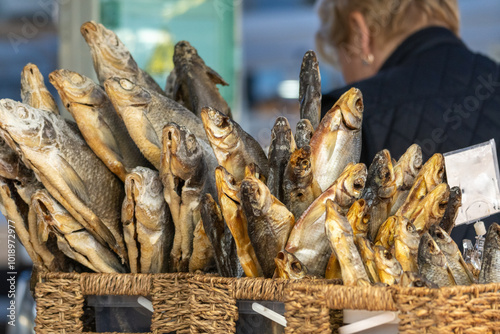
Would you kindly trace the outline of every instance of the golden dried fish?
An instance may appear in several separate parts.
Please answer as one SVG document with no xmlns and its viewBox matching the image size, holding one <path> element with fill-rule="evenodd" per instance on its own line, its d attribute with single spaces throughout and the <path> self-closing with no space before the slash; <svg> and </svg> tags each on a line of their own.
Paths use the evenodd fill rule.
<svg viewBox="0 0 500 334">
<path fill-rule="evenodd" d="M 315 52 L 310 50 L 305 53 L 301 66 L 300 75 L 299 95 L 300 109 L 300 119 L 308 119 L 311 123 L 314 129 L 318 127 L 321 117 L 321 100 L 322 96 L 321 91 L 321 78 L 319 70 L 319 64 Z"/>
<path fill-rule="evenodd" d="M 21 75 L 21 97 L 23 103 L 35 108 L 40 109 L 59 114 L 59 111 L 56 103 L 53 97 L 46 87 L 44 81 L 44 79 L 37 66 L 30 63 L 23 68 Z"/>
<path fill-rule="evenodd" d="M 458 247 L 451 237 L 442 229 L 439 226 L 435 225 L 430 228 L 429 233 L 432 237 L 442 252 L 445 256 L 452 273 L 457 285 L 470 285 L 476 282 L 473 275 L 468 268 L 464 260 Z"/>
<path fill-rule="evenodd" d="M 342 273 L 339 260 L 338 259 L 335 253 L 335 252 L 332 251 L 329 261 L 328 261 L 324 277 L 326 278 L 324 279 L 342 279 Z"/>
<path fill-rule="evenodd" d="M 71 215 L 91 233 L 101 244 L 108 244 L 123 260 L 127 259 L 122 233 L 119 228 L 121 207 L 124 192 L 122 184 L 90 149 L 81 136 L 58 115 L 29 107 L 20 103 L 5 99 L 0 101 L 0 129 L 4 137 L 8 136 L 18 151 L 22 153 L 23 161 L 32 169 L 51 195 L 69 211 Z"/>
<path fill-rule="evenodd" d="M 428 230 L 431 226 L 439 224 L 447 208 L 450 191 L 449 186 L 445 183 L 441 183 L 432 190 L 419 204 L 410 218 L 410 220 L 421 235 Z"/>
<path fill-rule="evenodd" d="M 193 245 L 193 251 L 189 263 L 189 272 L 193 273 L 197 271 L 209 272 L 215 267 L 214 250 L 210 241 L 204 229 L 202 220 L 200 219 L 196 226 L 194 230 Z"/>
<path fill-rule="evenodd" d="M 283 183 L 284 203 L 287 207 L 294 215 L 298 219 L 314 200 L 321 195 L 322 191 L 317 182 L 315 181 L 311 166 L 310 159 L 311 150 L 309 146 L 304 146 L 303 148 L 295 150 L 292 154 L 283 174 Z"/>
<path fill-rule="evenodd" d="M 375 262 L 380 282 L 390 285 L 395 284 L 399 282 L 403 271 L 401 266 L 394 255 L 394 249 L 389 250 L 381 246 L 374 246 L 375 258 Z"/>
<path fill-rule="evenodd" d="M 148 73 L 139 68 L 129 51 L 113 31 L 107 29 L 101 24 L 90 21 L 83 24 L 80 30 L 82 35 L 89 46 L 93 60 L 94 68 L 101 85 L 109 78 L 116 77 L 127 79 L 136 84 L 142 86 L 159 94 L 165 94 L 160 87 Z"/>
<path fill-rule="evenodd" d="M 323 118 L 316 130 L 310 141 L 311 151 L 311 160 L 314 176 L 323 191 L 330 187 L 349 163 L 358 163 L 361 152 L 361 129 L 363 110 L 363 104 L 361 90 L 352 88 L 343 95 L 327 113 Z"/>
<path fill-rule="evenodd" d="M 66 108 L 73 116 L 84 139 L 98 157 L 105 163 L 107 167 L 123 181 L 127 173 L 137 166 L 150 167 L 149 163 L 141 153 L 130 136 L 124 122 L 115 111 L 111 102 L 103 89 L 89 78 L 68 70 L 56 70 L 49 75 L 50 82 L 58 91 L 61 99 Z"/>
<path fill-rule="evenodd" d="M 216 167 L 216 163 L 207 140 L 206 134 L 201 120 L 191 112 L 174 101 L 166 97 L 135 84 L 126 79 L 112 78 L 107 80 L 104 84 L 105 89 L 115 109 L 123 120 L 131 137 L 144 156 L 158 169 L 160 168 L 162 130 L 169 122 L 173 122 L 190 130 L 197 138 L 205 153 L 205 158 L 210 166 Z"/>
<path fill-rule="evenodd" d="M 455 225 L 456 216 L 458 216 L 459 210 L 462 204 L 462 195 L 460 187 L 455 186 L 450 189 L 450 194 L 447 207 L 443 218 L 440 223 L 440 227 L 444 229 L 449 235 Z"/>
<path fill-rule="evenodd" d="M 430 193 L 437 185 L 442 183 L 444 178 L 445 170 L 444 158 L 442 154 L 436 153 L 431 157 L 427 161 L 422 167 L 416 178 L 417 179 L 423 176 L 427 189 L 427 193 Z"/>
<path fill-rule="evenodd" d="M 481 284 L 494 283 L 500 283 L 500 227 L 497 223 L 493 223 L 489 228 L 486 235 L 483 254 L 482 260 L 482 264 L 478 282 Z"/>
<path fill-rule="evenodd" d="M 395 257 L 401 265 L 404 271 L 417 272 L 418 270 L 418 265 L 417 261 L 420 236 L 414 226 L 407 218 L 399 217 L 395 227 L 394 243 L 395 251 Z"/>
<path fill-rule="evenodd" d="M 216 85 L 220 84 L 224 86 L 228 85 L 217 72 L 207 66 L 203 60 L 198 54 L 196 49 L 187 41 L 180 41 L 175 46 L 173 60 L 175 67 L 175 80 L 173 87 L 172 95 L 176 101 L 180 103 L 197 115 L 200 116 L 203 107 L 212 107 L 220 111 L 226 115 L 231 116 L 231 111 L 227 103 L 221 95 Z"/>
<path fill-rule="evenodd" d="M 297 123 L 296 127 L 295 140 L 297 148 L 299 149 L 309 145 L 314 132 L 314 129 L 311 123 L 308 119 L 302 119 Z"/>
<path fill-rule="evenodd" d="M 410 219 L 412 215 L 415 211 L 420 203 L 425 197 L 427 194 L 427 188 L 424 177 L 419 177 L 415 182 L 412 187 L 406 199 L 399 209 L 397 210 L 396 215 L 405 217 Z"/>
<path fill-rule="evenodd" d="M 379 229 L 377 235 L 373 241 L 374 245 L 378 245 L 382 246 L 387 249 L 394 247 L 395 237 L 395 232 L 396 226 L 400 220 L 405 219 L 405 218 L 398 216 L 391 216 L 386 219 Z"/>
<path fill-rule="evenodd" d="M 46 190 L 40 190 L 35 193 L 32 198 L 32 206 L 33 210 L 36 214 L 36 225 L 41 226 L 47 226 L 50 230 L 57 238 L 57 246 L 65 255 L 92 270 L 96 272 L 113 273 L 123 273 L 125 271 L 118 258 L 110 249 L 100 243 L 58 203 L 49 194 Z M 32 222 L 29 227 L 33 227 Z"/>
<path fill-rule="evenodd" d="M 422 167 L 422 151 L 419 145 L 413 143 L 400 158 L 396 164 L 393 163 L 396 187 L 396 191 L 391 200 L 391 210 L 390 215 L 394 215 L 407 198 L 410 190 L 413 185 L 417 175 Z"/>
<path fill-rule="evenodd" d="M 273 260 L 276 256 L 285 246 L 292 228 L 295 222 L 293 214 L 287 209 L 285 205 L 275 198 L 265 184 L 253 176 L 246 176 L 241 183 L 240 190 L 240 196 L 243 210 L 247 220 L 249 236 L 259 262 L 262 268 L 264 276 L 270 278 L 272 277 L 276 268 Z"/>
<path fill-rule="evenodd" d="M 379 283 L 380 281 L 375 260 L 375 252 L 370 241 L 361 235 L 354 235 L 354 241 L 360 255 L 367 274 L 371 283 Z"/>
<path fill-rule="evenodd" d="M 352 229 L 346 217 L 341 215 L 339 206 L 329 199 L 326 204 L 326 218 L 325 222 L 326 234 L 331 246 L 339 261 L 341 269 L 343 283 L 347 286 L 353 286 L 357 285 L 359 279 L 369 281 L 369 279 L 360 255 L 354 243 L 353 234 Z"/>
<path fill-rule="evenodd" d="M 275 261 L 277 277 L 285 279 L 302 279 L 306 277 L 308 272 L 306 267 L 292 254 L 284 250 L 279 252 L 274 260 Z"/>
<path fill-rule="evenodd" d="M 239 194 L 240 192 L 240 183 L 237 183 L 233 176 L 223 167 L 219 166 L 215 171 L 216 182 L 220 207 L 225 220 L 234 238 L 236 245 L 238 258 L 247 277 L 256 277 L 263 276 L 261 267 L 258 260 L 253 246 L 248 233 L 247 220 L 243 210 Z"/>
<path fill-rule="evenodd" d="M 359 199 L 352 204 L 347 213 L 346 216 L 353 230 L 354 237 L 361 236 L 366 238 L 368 229 L 368 223 L 370 219 L 368 212 L 369 208 L 366 203 L 365 199 Z"/>
<path fill-rule="evenodd" d="M 237 181 L 241 181 L 244 177 L 245 173 L 245 167 L 253 162 L 260 168 L 264 176 L 267 178 L 269 174 L 269 167 L 267 158 L 259 143 L 247 133 L 235 122 L 219 111 L 209 107 L 202 109 L 201 117 L 208 138 L 219 164 L 232 174 Z"/>
<path fill-rule="evenodd" d="M 419 245 L 418 254 L 418 261 L 419 273 L 425 278 L 441 287 L 446 286 L 454 286 L 456 283 L 451 270 L 448 265 L 446 258 L 436 243 L 427 232 L 422 235 Z"/>
<path fill-rule="evenodd" d="M 366 200 L 367 204 L 370 208 L 369 210 L 370 218 L 368 234 L 368 239 L 374 241 L 380 227 L 387 218 L 390 212 L 391 199 L 396 190 L 396 185 L 391 156 L 388 150 L 382 150 L 376 154 L 368 170 L 366 186 L 361 197 Z"/>
<path fill-rule="evenodd" d="M 137 167 L 128 174 L 125 180 L 125 198 L 122 207 L 122 220 L 124 237 L 128 253 L 131 273 L 160 273 L 169 271 L 169 254 L 172 247 L 174 229 L 167 204 L 163 197 L 163 187 L 158 172 L 144 167 Z"/>
<path fill-rule="evenodd" d="M 210 241 L 213 248 L 215 262 L 218 274 L 223 277 L 239 277 L 238 268 L 239 261 L 236 251 L 236 246 L 235 241 L 228 226 L 225 222 L 220 208 L 213 198 L 211 194 L 205 194 L 200 203 L 200 212 L 206 234 Z"/>
<path fill-rule="evenodd" d="M 199 219 L 199 204 L 204 193 L 215 193 L 213 179 L 207 176 L 209 170 L 204 159 L 204 153 L 196 137 L 186 128 L 170 122 L 163 130 L 163 146 L 160 167 L 160 174 L 164 187 L 164 198 L 169 205 L 175 227 L 175 233 L 174 242 L 171 253 L 171 264 L 174 270 L 183 272 L 188 271 L 188 267 L 193 245 L 193 231 Z"/>
<path fill-rule="evenodd" d="M 284 117 L 278 117 L 276 120 L 271 133 L 271 142 L 268 153 L 269 169 L 269 173 L 267 181 L 267 185 L 273 196 L 274 196 L 280 201 L 284 202 L 284 189 L 283 191 L 285 169 L 290 159 L 291 154 L 295 151 L 296 147 L 294 138 L 288 120 Z"/>
<path fill-rule="evenodd" d="M 421 275 L 416 272 L 413 272 L 405 271 L 401 277 L 401 279 L 399 283 L 400 286 L 405 287 L 418 287 L 435 288 L 439 288 L 439 286 L 432 282 L 428 280 Z"/>
<path fill-rule="evenodd" d="M 349 164 L 335 183 L 313 202 L 297 221 L 290 235 L 286 248 L 287 251 L 294 254 L 308 269 L 309 273 L 314 276 L 320 276 L 324 275 L 329 258 L 331 254 L 331 248 L 325 233 L 326 203 L 328 199 L 332 200 L 339 205 L 342 214 L 346 213 L 354 201 L 358 199 L 364 187 L 367 173 L 365 164 Z"/>
</svg>

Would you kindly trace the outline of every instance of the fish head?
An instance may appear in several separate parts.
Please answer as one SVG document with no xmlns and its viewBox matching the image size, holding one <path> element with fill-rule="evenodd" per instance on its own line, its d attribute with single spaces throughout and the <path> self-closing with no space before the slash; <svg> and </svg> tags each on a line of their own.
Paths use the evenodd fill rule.
<svg viewBox="0 0 500 334">
<path fill-rule="evenodd" d="M 293 174 L 297 179 L 306 177 L 312 173 L 311 158 L 311 146 L 305 146 L 302 148 L 294 151 L 291 156 L 289 163 L 292 168 Z"/>
<path fill-rule="evenodd" d="M 234 124 L 230 117 L 215 109 L 210 107 L 204 107 L 201 111 L 201 116 L 207 136 L 210 142 L 222 148 L 227 149 L 233 148 L 238 144 L 239 138 L 238 134 L 236 132 Z"/>
<path fill-rule="evenodd" d="M 95 83 L 89 78 L 78 73 L 63 69 L 56 70 L 49 74 L 49 79 L 52 84 L 58 91 L 62 101 L 66 108 L 71 112 L 71 104 L 87 106 L 90 107 L 99 106 L 108 101 L 107 97 L 103 89 Z"/>
<path fill-rule="evenodd" d="M 411 187 L 415 180 L 415 179 L 422 167 L 423 162 L 422 153 L 421 147 L 417 144 L 412 144 L 407 150 L 399 160 L 397 164 L 397 168 L 401 170 L 403 180 L 402 181 L 403 186 L 407 189 Z"/>
<path fill-rule="evenodd" d="M 458 247 L 451 237 L 449 236 L 447 232 L 437 225 L 434 225 L 429 228 L 429 233 L 437 244 L 438 246 L 445 255 L 454 255 L 459 251 Z"/>
<path fill-rule="evenodd" d="M 423 176 L 426 180 L 427 186 L 432 188 L 434 184 L 435 185 L 440 184 L 443 180 L 445 172 L 445 166 L 444 159 L 443 155 L 439 153 L 435 153 L 432 157 L 428 159 L 428 160 L 421 169 L 417 177 Z"/>
<path fill-rule="evenodd" d="M 182 40 L 184 41 L 180 41 L 175 45 L 174 49 L 174 53 L 173 60 L 175 65 L 176 63 L 176 66 L 180 65 L 185 62 L 190 62 L 196 59 L 196 60 L 201 59 L 198 54 L 196 48 L 194 48 L 189 42 Z"/>
<path fill-rule="evenodd" d="M 253 176 L 248 176 L 243 179 L 240 188 L 240 194 L 242 202 L 249 207 L 250 207 L 255 217 L 256 216 L 262 216 L 266 214 L 270 209 L 272 204 L 272 196 L 267 186 L 262 182 L 258 179 Z"/>
<path fill-rule="evenodd" d="M 395 277 L 400 277 L 403 272 L 400 264 L 397 260 L 395 256 L 393 248 L 389 249 L 379 245 L 373 247 L 375 254 L 376 259 L 378 260 L 377 263 L 381 264 L 381 266 L 385 272 Z"/>
<path fill-rule="evenodd" d="M 330 199 L 326 200 L 326 217 L 325 222 L 326 232 L 328 236 L 333 230 L 341 231 L 343 234 L 352 235 L 353 231 L 346 217 L 342 213 L 342 207 L 335 202 Z"/>
<path fill-rule="evenodd" d="M 307 276 L 307 269 L 294 254 L 290 253 L 285 250 L 279 252 L 274 260 L 275 261 L 278 277 L 286 279 L 301 279 Z"/>
<path fill-rule="evenodd" d="M 163 139 L 163 144 L 169 153 L 172 172 L 177 176 L 184 180 L 191 178 L 192 174 L 197 171 L 199 166 L 202 164 L 203 152 L 195 136 L 185 127 L 177 125 L 176 123 L 170 122 L 163 129 L 162 135 Z"/>
<path fill-rule="evenodd" d="M 331 187 L 336 187 L 335 202 L 343 207 L 350 207 L 354 201 L 358 199 L 361 195 L 364 189 L 367 178 L 367 170 L 365 165 L 361 163 L 355 164 L 349 163 L 339 177 L 334 183 Z"/>
<path fill-rule="evenodd" d="M 99 77 L 99 81 L 102 82 L 109 78 L 114 76 L 132 78 L 138 71 L 138 66 L 132 58 L 129 51 L 126 47 L 112 30 L 107 29 L 101 24 L 92 21 L 88 21 L 82 25 L 80 30 L 82 35 L 89 46 L 91 50 L 94 66 Z"/>
<path fill-rule="evenodd" d="M 435 217 L 442 217 L 447 209 L 450 193 L 450 189 L 447 183 L 442 183 L 438 185 L 426 196 L 425 201 L 431 205 L 431 215 Z"/>
<path fill-rule="evenodd" d="M 215 170 L 215 174 L 216 184 L 219 194 L 219 196 L 223 194 L 230 198 L 231 200 L 235 201 L 239 204 L 240 201 L 239 196 L 240 188 L 240 184 L 236 180 L 233 175 L 226 170 L 223 166 L 218 166 Z"/>
<path fill-rule="evenodd" d="M 364 199 L 359 199 L 352 204 L 348 211 L 346 216 L 348 219 L 353 229 L 354 234 L 362 234 L 366 236 L 368 229 L 368 225 L 370 218 L 369 211 L 369 207 Z"/>
<path fill-rule="evenodd" d="M 354 130 L 360 130 L 362 123 L 364 107 L 362 94 L 360 90 L 354 87 L 342 95 L 335 105 L 339 106 L 342 116 L 344 125 L 349 129 Z"/>
<path fill-rule="evenodd" d="M 418 263 L 428 263 L 434 266 L 445 267 L 447 264 L 446 258 L 435 241 L 433 239 L 431 235 L 427 232 L 422 235 L 420 241 L 418 251 Z"/>
<path fill-rule="evenodd" d="M 369 241 L 366 237 L 360 236 L 359 235 L 355 237 L 357 247 L 360 253 L 364 259 L 369 259 L 374 260 L 375 258 L 375 253 L 373 247 L 373 245 L 370 240 Z"/>
<path fill-rule="evenodd" d="M 54 141 L 56 136 L 56 130 L 51 122 L 46 121 L 46 119 L 55 115 L 9 99 L 4 99 L 0 101 L 0 128 L 4 139 L 15 151 L 18 144 L 21 144 L 27 147 L 48 147 L 54 145 Z"/>
<path fill-rule="evenodd" d="M 253 176 L 260 180 L 264 183 L 266 183 L 266 178 L 261 169 L 256 163 L 252 162 L 250 164 L 245 167 L 245 177 L 248 176 Z"/>
<path fill-rule="evenodd" d="M 79 223 L 45 190 L 39 190 L 32 195 L 32 204 L 35 211 L 37 213 L 38 219 L 49 225 L 54 230 L 61 234 L 68 234 L 83 229 L 83 226 Z"/>
<path fill-rule="evenodd" d="M 283 145 L 290 145 L 294 140 L 290 125 L 286 117 L 278 116 L 271 131 L 271 142 L 278 141 L 278 143 L 283 143 Z"/>
<path fill-rule="evenodd" d="M 402 240 L 407 240 L 411 237 L 416 237 L 418 236 L 418 232 L 413 224 L 408 218 L 402 216 L 398 216 L 397 215 L 398 219 L 395 226 L 395 235 L 397 236 L 401 236 Z"/>
<path fill-rule="evenodd" d="M 500 249 L 500 226 L 498 223 L 494 223 L 489 227 L 485 240 L 485 245 L 489 245 L 487 246 L 491 248 L 489 249 Z"/>
<path fill-rule="evenodd" d="M 303 119 L 299 120 L 296 126 L 296 132 L 307 133 L 309 133 L 312 137 L 312 133 L 314 132 L 314 129 L 311 123 L 308 119 Z"/>
<path fill-rule="evenodd" d="M 40 87 L 45 87 L 44 79 L 38 67 L 34 64 L 28 63 L 23 69 L 21 76 L 21 95 L 24 101 L 24 96 L 31 91 L 36 90 Z"/>
<path fill-rule="evenodd" d="M 373 161 L 369 167 L 368 176 L 370 182 L 376 185 L 377 192 L 377 196 L 381 198 L 388 198 L 392 196 L 396 190 L 397 186 L 392 161 L 390 154 L 388 150 L 384 149 L 376 154 Z"/>
<path fill-rule="evenodd" d="M 127 79 L 114 77 L 105 81 L 104 85 L 106 92 L 119 114 L 124 111 L 127 107 L 142 107 L 147 108 L 152 101 L 152 95 L 148 90 L 141 86 L 135 84 Z"/>
</svg>

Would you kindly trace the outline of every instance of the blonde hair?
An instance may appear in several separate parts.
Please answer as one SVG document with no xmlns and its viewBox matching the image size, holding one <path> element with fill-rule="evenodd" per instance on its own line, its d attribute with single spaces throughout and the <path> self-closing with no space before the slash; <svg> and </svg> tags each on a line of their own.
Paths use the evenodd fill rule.
<svg viewBox="0 0 500 334">
<path fill-rule="evenodd" d="M 321 22 L 321 26 L 316 35 L 316 46 L 320 55 L 326 60 L 334 64 L 336 63 L 336 54 L 335 49 L 347 44 L 351 37 L 351 31 L 349 23 L 350 14 L 354 11 L 358 11 L 363 14 L 372 35 L 377 37 L 379 43 L 385 42 L 395 37 L 408 34 L 416 24 L 424 22 L 444 25 L 458 36 L 460 21 L 457 0 L 318 0 L 317 7 L 318 14 Z"/>
</svg>

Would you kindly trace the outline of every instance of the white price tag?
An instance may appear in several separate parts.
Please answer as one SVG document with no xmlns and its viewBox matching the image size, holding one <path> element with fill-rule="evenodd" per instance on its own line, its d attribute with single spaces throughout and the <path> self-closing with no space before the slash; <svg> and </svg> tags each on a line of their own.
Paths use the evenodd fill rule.
<svg viewBox="0 0 500 334">
<path fill-rule="evenodd" d="M 500 195 L 499 176 L 499 170 L 495 142 L 492 138 L 491 141 L 444 154 L 447 180 L 450 187 L 459 186 L 462 192 L 462 205 L 460 209 L 456 220 L 455 225 L 470 223 L 499 212 Z"/>
</svg>

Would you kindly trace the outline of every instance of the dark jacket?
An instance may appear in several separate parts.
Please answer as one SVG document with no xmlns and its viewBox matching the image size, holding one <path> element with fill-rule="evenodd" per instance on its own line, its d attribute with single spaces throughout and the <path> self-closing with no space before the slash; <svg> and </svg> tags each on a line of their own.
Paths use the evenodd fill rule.
<svg viewBox="0 0 500 334">
<path fill-rule="evenodd" d="M 393 53 L 375 76 L 323 95 L 322 104 L 323 116 L 340 96 L 351 87 L 358 87 L 363 94 L 364 106 L 363 124 L 362 128 L 363 142 L 361 161 L 369 165 L 377 152 L 385 148 L 389 150 L 394 159 L 398 159 L 412 143 L 421 145 L 425 160 L 436 152 L 444 153 L 494 139 L 500 146 L 500 66 L 485 56 L 471 52 L 451 31 L 440 27 L 430 27 L 417 32 L 406 39 Z M 474 238 L 473 227 L 463 227 L 454 229 L 453 236 L 461 248 L 462 237 Z"/>
</svg>

